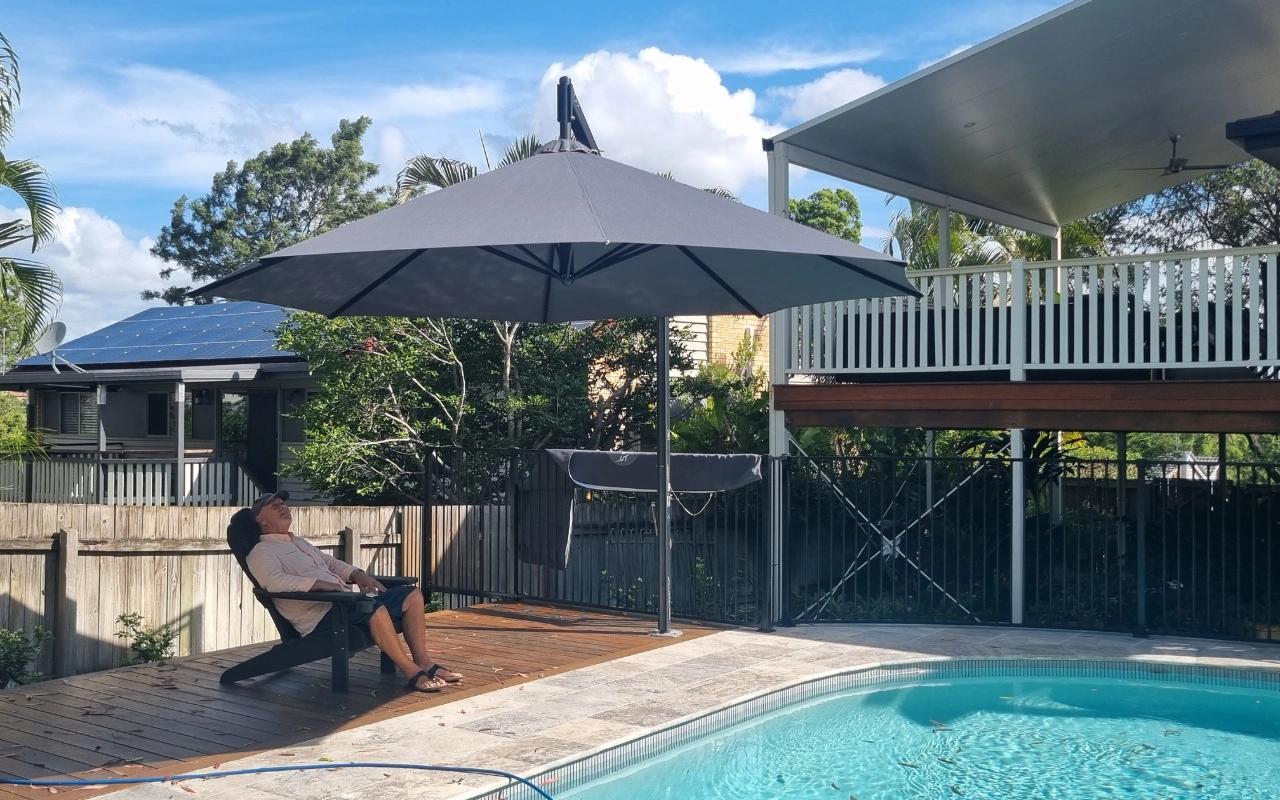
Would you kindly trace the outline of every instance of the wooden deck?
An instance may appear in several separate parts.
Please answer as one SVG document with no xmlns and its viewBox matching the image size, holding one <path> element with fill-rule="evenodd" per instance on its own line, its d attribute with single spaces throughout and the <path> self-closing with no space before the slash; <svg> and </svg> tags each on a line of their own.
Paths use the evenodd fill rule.
<svg viewBox="0 0 1280 800">
<path fill-rule="evenodd" d="M 115 669 L 0 691 L 0 776 L 26 779 L 57 778 L 97 779 L 177 774 L 490 691 L 498 688 L 660 647 L 674 640 L 649 636 L 654 621 L 643 617 L 530 604 L 490 604 L 469 609 L 429 614 L 426 622 L 434 659 L 465 674 L 465 683 L 436 694 L 406 693 L 401 675 L 381 675 L 376 648 L 363 652 L 351 661 L 351 691 L 343 696 L 330 693 L 328 660 L 229 687 L 217 683 L 221 670 L 265 649 L 266 645 L 248 646 L 151 665 Z M 0 787 L 0 798 L 49 796 L 49 789 Z M 57 790 L 81 799 L 116 789 L 99 788 Z M 686 639 L 713 631 L 708 626 L 682 625 Z"/>
</svg>

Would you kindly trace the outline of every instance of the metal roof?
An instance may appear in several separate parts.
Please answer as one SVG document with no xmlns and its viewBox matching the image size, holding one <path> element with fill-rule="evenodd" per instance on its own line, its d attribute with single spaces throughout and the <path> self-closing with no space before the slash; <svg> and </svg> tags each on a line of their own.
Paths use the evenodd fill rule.
<svg viewBox="0 0 1280 800">
<path fill-rule="evenodd" d="M 154 307 L 104 328 L 61 345 L 56 352 L 59 357 L 82 367 L 135 365 L 168 366 L 214 362 L 245 362 L 296 357 L 293 353 L 277 350 L 273 329 L 285 319 L 285 309 L 278 306 L 252 302 L 227 302 L 202 305 Z M 16 368 L 46 367 L 51 363 L 50 355 L 25 358 Z"/>
<path fill-rule="evenodd" d="M 1273 0 L 1076 0 L 1021 26 L 774 137 L 792 163 L 865 185 L 1006 224 L 1049 235 L 1062 223 L 1158 191 L 1205 173 L 1161 174 L 1160 170 L 1126 172 L 1124 168 L 1164 166 L 1170 159 L 1170 135 L 1181 135 L 1177 154 L 1199 164 L 1237 163 L 1249 156 L 1224 136 L 1225 123 L 1280 109 L 1280 76 L 1274 57 L 1280 49 L 1280 5 Z"/>
</svg>

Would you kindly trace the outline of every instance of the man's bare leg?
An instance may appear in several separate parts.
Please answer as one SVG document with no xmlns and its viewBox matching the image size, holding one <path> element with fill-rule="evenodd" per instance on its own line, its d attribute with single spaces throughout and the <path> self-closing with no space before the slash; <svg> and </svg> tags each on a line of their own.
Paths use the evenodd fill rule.
<svg viewBox="0 0 1280 800">
<path fill-rule="evenodd" d="M 428 669 L 435 665 L 428 652 L 425 630 L 425 619 L 424 598 L 420 590 L 416 589 L 406 597 L 403 605 L 401 626 L 405 641 L 408 645 L 414 661 L 422 669 Z M 441 677 L 453 680 L 463 678 L 461 674 L 442 668 L 435 673 Z"/>
<path fill-rule="evenodd" d="M 396 665 L 407 679 L 412 679 L 423 668 L 405 653 L 389 613 L 384 607 L 378 607 L 368 622 L 371 637 L 382 652 L 386 654 Z M 444 680 L 436 679 L 429 680 L 424 676 L 417 680 L 418 688 L 440 687 L 445 685 Z M 423 623 L 423 634 L 425 639 L 425 624 Z"/>
</svg>

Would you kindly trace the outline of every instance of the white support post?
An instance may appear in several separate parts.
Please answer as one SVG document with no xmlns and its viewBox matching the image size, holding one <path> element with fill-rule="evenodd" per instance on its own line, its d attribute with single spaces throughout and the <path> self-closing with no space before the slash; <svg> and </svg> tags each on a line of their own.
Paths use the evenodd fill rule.
<svg viewBox="0 0 1280 800">
<path fill-rule="evenodd" d="M 1025 579 L 1024 571 L 1025 565 L 1025 468 L 1023 460 L 1024 450 L 1024 431 L 1020 429 L 1011 429 L 1010 435 L 1011 477 L 1011 550 L 1010 555 L 1011 623 L 1020 626 L 1023 622 L 1024 593 Z"/>
<path fill-rule="evenodd" d="M 1010 381 L 1025 381 L 1026 339 L 1027 295 L 1025 263 L 1023 259 L 1014 259 L 1012 263 L 1011 286 L 1007 287 L 1007 300 L 1010 318 L 1009 327 L 1009 347 Z"/>
<path fill-rule="evenodd" d="M 1050 485 L 1050 520 L 1053 525 L 1062 525 L 1064 506 L 1063 502 L 1064 494 L 1063 480 L 1060 474 Z M 1049 237 L 1049 260 L 1058 262 L 1062 257 L 1062 233 L 1059 227 L 1053 236 Z M 1058 269 L 1053 271 L 1056 276 L 1053 286 L 1053 291 L 1057 293 L 1060 299 L 1063 290 L 1062 281 L 1063 270 Z M 1056 451 L 1061 454 L 1063 446 L 1063 431 L 1055 431 Z M 1047 297 L 1044 305 L 1046 314 L 1050 313 L 1052 305 Z M 1033 303 L 1040 303 L 1039 298 L 1033 298 Z M 1046 292 L 1050 291 L 1046 285 Z"/>
<path fill-rule="evenodd" d="M 951 208 L 948 198 L 938 210 L 938 268 L 947 268 L 951 266 L 950 216 Z"/>
<path fill-rule="evenodd" d="M 174 402 L 176 417 L 175 421 L 176 439 L 176 470 L 174 491 L 176 496 L 177 505 L 181 506 L 186 505 L 187 497 L 186 487 L 185 434 L 185 417 L 186 397 L 185 384 L 179 380 L 175 385 Z"/>
<path fill-rule="evenodd" d="M 774 479 L 769 482 L 772 491 L 771 516 L 769 523 L 769 570 L 771 589 L 769 595 L 771 599 L 768 620 L 770 625 L 781 618 L 783 584 L 782 567 L 784 503 L 788 500 L 782 494 L 782 481 Z M 787 370 L 795 337 L 792 309 L 784 309 L 769 315 L 770 349 L 768 382 L 770 387 L 787 383 Z M 789 168 L 788 145 L 776 142 L 768 152 L 768 213 L 789 218 Z M 785 456 L 790 452 L 784 412 L 776 409 L 776 394 L 771 387 L 769 419 L 769 452 L 773 458 Z"/>
</svg>

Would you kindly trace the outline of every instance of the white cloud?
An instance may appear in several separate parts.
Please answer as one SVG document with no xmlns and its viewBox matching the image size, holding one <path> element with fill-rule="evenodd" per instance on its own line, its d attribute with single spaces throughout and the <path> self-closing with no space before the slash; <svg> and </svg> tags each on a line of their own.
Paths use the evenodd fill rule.
<svg viewBox="0 0 1280 800">
<path fill-rule="evenodd" d="M 636 55 L 598 51 L 567 67 L 557 62 L 543 77 L 537 109 L 553 109 L 555 86 L 561 74 L 570 76 L 596 139 L 607 156 L 634 166 L 657 172 L 670 171 L 679 181 L 700 187 L 723 186 L 735 191 L 766 174 L 766 161 L 760 141 L 781 129 L 756 116 L 757 95 L 750 89 L 731 91 L 725 87 L 718 72 L 703 60 L 646 47 Z M 540 114 L 542 137 L 554 136 L 553 121 Z"/>
<path fill-rule="evenodd" d="M 232 160 L 243 161 L 278 142 L 292 140 L 308 129 L 324 142 L 340 120 L 366 114 L 382 125 L 402 127 L 496 108 L 506 103 L 500 87 L 492 81 L 469 78 L 446 84 L 284 84 L 250 83 L 234 92 L 214 80 L 185 71 L 142 65 L 100 70 L 76 66 L 40 64 L 41 68 L 24 72 L 24 103 L 12 151 L 38 158 L 54 177 L 71 176 L 78 182 L 122 183 L 189 190 L 206 188 L 212 175 Z"/>
<path fill-rule="evenodd" d="M 784 99 L 787 103 L 783 113 L 784 118 L 796 121 L 807 120 L 839 107 L 884 86 L 886 82 L 882 77 L 856 69 L 842 69 L 830 72 L 809 83 L 786 87 L 776 87 L 770 90 L 770 94 Z"/>
<path fill-rule="evenodd" d="M 54 242 L 33 255 L 23 255 L 48 265 L 58 272 L 64 284 L 64 300 L 57 318 L 68 325 L 68 338 L 81 336 L 138 312 L 149 305 L 139 298 L 144 289 L 159 287 L 158 273 L 163 263 L 148 252 L 153 242 L 148 238 L 130 239 L 117 223 L 91 208 L 67 207 L 60 212 L 58 234 Z M 0 207 L 0 219 L 11 219 L 25 214 L 16 210 Z"/>
<path fill-rule="evenodd" d="M 917 71 L 921 70 L 959 54 L 971 48 L 974 45 L 968 44 L 964 44 L 952 49 L 940 58 L 933 59 L 920 62 L 917 67 Z"/>
<path fill-rule="evenodd" d="M 883 55 L 883 50 L 876 48 L 854 48 L 831 50 L 816 50 L 786 46 L 778 46 L 714 59 L 714 64 L 721 72 L 731 74 L 768 75 L 790 70 L 809 70 L 869 61 Z"/>
</svg>

